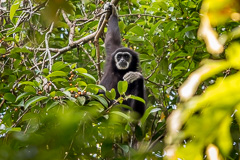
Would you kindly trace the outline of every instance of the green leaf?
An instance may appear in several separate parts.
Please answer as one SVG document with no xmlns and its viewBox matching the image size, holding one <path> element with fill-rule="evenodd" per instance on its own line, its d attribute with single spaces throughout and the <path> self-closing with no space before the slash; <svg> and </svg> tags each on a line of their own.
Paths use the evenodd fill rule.
<svg viewBox="0 0 240 160">
<path fill-rule="evenodd" d="M 63 78 L 57 78 L 51 81 L 55 83 L 58 82 L 67 82 L 69 81 Z"/>
<path fill-rule="evenodd" d="M 137 26 L 135 26 L 128 31 L 130 31 L 138 35 L 139 36 L 143 36 L 144 35 L 144 31 L 142 27 L 135 25 Z"/>
<path fill-rule="evenodd" d="M 162 1 L 161 0 L 159 4 L 162 9 L 166 11 L 167 9 L 168 11 L 168 7 L 166 3 L 167 2 Z"/>
<path fill-rule="evenodd" d="M 14 15 L 15 15 L 16 10 L 18 9 L 22 0 L 15 0 L 13 4 L 10 9 L 10 20 L 12 20 Z"/>
<path fill-rule="evenodd" d="M 126 119 L 126 120 L 130 120 L 130 117 L 122 112 L 118 111 L 111 111 L 111 114 L 115 114 L 120 116 Z"/>
<path fill-rule="evenodd" d="M 71 92 L 70 94 L 69 90 L 65 91 L 62 92 L 62 93 L 69 97 L 71 97 Z M 75 88 L 71 88 L 70 91 L 74 91 L 77 92 L 78 90 L 76 87 Z"/>
<path fill-rule="evenodd" d="M 8 128 L 1 130 L 0 129 L 0 133 L 4 133 L 13 132 L 20 132 L 21 130 L 21 128 L 19 127 L 15 127 L 17 128 Z"/>
<path fill-rule="evenodd" d="M 79 81 L 78 84 L 81 88 L 82 85 L 83 87 L 87 86 L 86 82 L 82 81 Z"/>
<path fill-rule="evenodd" d="M 163 21 L 158 21 L 157 23 L 152 26 L 149 32 L 149 36 L 152 36 L 155 32 L 157 28 L 162 22 Z"/>
<path fill-rule="evenodd" d="M 130 41 L 139 42 L 144 42 L 144 37 L 135 36 L 131 36 L 129 39 Z"/>
<path fill-rule="evenodd" d="M 4 99 L 11 102 L 15 102 L 16 98 L 16 96 L 11 93 L 5 93 L 4 95 Z"/>
<path fill-rule="evenodd" d="M 72 69 L 76 68 L 77 63 L 73 63 L 75 64 L 72 64 L 70 68 Z"/>
<path fill-rule="evenodd" d="M 130 95 L 129 98 L 132 99 L 139 101 L 145 104 L 145 100 L 140 97 L 132 95 Z"/>
<path fill-rule="evenodd" d="M 54 63 L 52 67 L 52 71 L 58 71 L 66 67 L 68 65 L 63 63 L 65 62 L 60 61 L 55 63 Z"/>
<path fill-rule="evenodd" d="M 78 88 L 76 87 L 71 87 L 73 88 L 68 88 L 67 91 L 71 91 L 78 92 Z M 64 92 L 63 91 L 63 93 L 64 93 Z"/>
<path fill-rule="evenodd" d="M 197 27 L 195 26 L 191 26 L 184 28 L 180 33 L 180 37 L 183 37 L 186 32 L 197 29 Z"/>
<path fill-rule="evenodd" d="M 0 54 L 5 54 L 6 53 L 6 49 L 4 48 L 0 48 Z"/>
<path fill-rule="evenodd" d="M 231 117 L 226 116 L 222 121 L 222 122 L 218 127 L 219 133 L 217 138 L 217 142 L 219 146 L 219 147 L 221 150 L 225 155 L 229 154 L 230 150 L 231 152 L 232 146 L 232 140 L 230 130 L 231 125 L 232 121 Z"/>
<path fill-rule="evenodd" d="M 128 145 L 119 145 L 121 149 L 122 149 L 125 154 L 127 154 L 129 151 L 130 150 Z"/>
<path fill-rule="evenodd" d="M 113 108 L 120 108 L 123 109 L 121 108 L 127 109 L 132 111 L 133 110 L 130 106 L 123 104 L 118 104 L 113 106 L 115 107 Z"/>
<path fill-rule="evenodd" d="M 138 126 L 140 125 L 136 125 L 135 128 L 135 133 L 137 140 L 141 141 L 144 137 L 144 135 L 142 129 Z"/>
<path fill-rule="evenodd" d="M 153 113 L 157 112 L 161 110 L 160 108 L 153 107 L 149 107 L 145 112 L 142 118 L 141 119 L 141 123 L 144 124 L 146 120 L 151 113 Z"/>
<path fill-rule="evenodd" d="M 24 108 L 25 109 L 26 109 L 31 105 L 35 103 L 48 98 L 49 97 L 43 96 L 37 96 L 35 97 L 34 97 L 30 99 L 27 101 L 26 102 Z"/>
<path fill-rule="evenodd" d="M 99 101 L 99 103 L 100 101 L 102 105 L 105 105 L 103 106 L 107 108 L 108 107 L 108 103 L 107 102 L 103 97 L 96 95 L 90 95 L 91 97 Z"/>
<path fill-rule="evenodd" d="M 34 89 L 32 86 L 25 86 L 24 88 L 24 92 L 27 92 L 36 93 L 35 87 Z"/>
<path fill-rule="evenodd" d="M 30 51 L 24 47 L 22 48 L 21 48 L 15 47 L 17 48 L 13 48 L 10 53 L 11 54 L 23 52 L 24 53 L 31 53 L 31 51 Z"/>
<path fill-rule="evenodd" d="M 16 102 L 21 99 L 27 96 L 33 94 L 30 92 L 25 92 L 21 94 L 16 98 Z"/>
<path fill-rule="evenodd" d="M 111 91 L 106 91 L 105 93 L 107 98 L 111 100 L 114 100 L 116 97 L 116 92 L 114 88 L 112 88 Z"/>
<path fill-rule="evenodd" d="M 77 97 L 77 99 L 81 105 L 84 105 L 86 101 L 86 97 L 84 96 L 79 96 L 81 97 Z"/>
<path fill-rule="evenodd" d="M 127 91 L 128 87 L 128 83 L 125 81 L 119 81 L 118 84 L 118 91 L 120 95 L 122 95 Z"/>
<path fill-rule="evenodd" d="M 164 34 L 166 35 L 169 30 L 176 25 L 175 24 L 175 23 L 176 22 L 172 21 L 168 23 L 167 24 L 164 28 Z"/>
<path fill-rule="evenodd" d="M 52 91 L 49 95 L 52 97 L 54 97 L 56 95 L 56 91 Z"/>
<path fill-rule="evenodd" d="M 29 81 L 26 81 L 18 83 L 21 85 L 27 85 L 34 86 L 38 86 L 33 82 Z"/>
<path fill-rule="evenodd" d="M 48 111 L 52 108 L 59 104 L 59 101 L 57 101 L 53 102 L 48 108 L 47 106 L 47 111 Z"/>
<path fill-rule="evenodd" d="M 226 50 L 226 56 L 227 60 L 232 64 L 230 65 L 237 69 L 240 69 L 240 63 L 239 65 L 240 57 L 240 44 L 236 42 L 234 43 L 233 43 L 230 45 L 229 46 Z"/>
<path fill-rule="evenodd" d="M 55 71 L 53 72 L 49 75 L 45 78 L 47 78 L 60 76 L 64 77 L 67 76 L 67 73 L 66 73 L 62 71 Z"/>
<path fill-rule="evenodd" d="M 96 82 L 96 79 L 91 75 L 87 73 L 83 73 L 80 75 L 84 75 L 83 76 L 92 80 L 95 82 Z"/>
<path fill-rule="evenodd" d="M 87 73 L 87 70 L 83 68 L 76 68 L 75 71 L 77 71 L 79 73 Z"/>
<path fill-rule="evenodd" d="M 163 58 L 165 59 L 161 60 L 159 65 L 160 73 L 163 75 L 168 75 L 168 59 L 167 58 Z"/>
<path fill-rule="evenodd" d="M 100 85 L 96 85 L 96 87 L 104 91 L 106 91 L 106 88 L 104 86 Z"/>
</svg>

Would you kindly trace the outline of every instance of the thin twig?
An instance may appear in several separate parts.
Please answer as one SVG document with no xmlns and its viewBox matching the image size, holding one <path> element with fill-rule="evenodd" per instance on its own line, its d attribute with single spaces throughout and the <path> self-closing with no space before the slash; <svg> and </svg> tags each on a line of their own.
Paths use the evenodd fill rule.
<svg viewBox="0 0 240 160">
<path fill-rule="evenodd" d="M 12 128 L 16 127 L 23 117 L 31 108 L 32 107 L 27 107 L 29 108 L 25 109 L 23 113 L 11 127 Z"/>
<path fill-rule="evenodd" d="M 50 50 L 49 49 L 48 39 L 49 39 L 48 35 L 52 32 L 54 24 L 54 22 L 52 22 L 50 26 L 50 28 L 48 32 L 46 33 L 45 38 L 46 52 L 48 54 L 49 64 L 49 75 L 51 73 L 52 69 L 53 61 Z"/>
<path fill-rule="evenodd" d="M 119 17 L 123 17 L 132 16 L 136 16 L 141 17 L 145 16 L 149 17 L 158 18 L 165 19 L 166 17 L 161 16 L 157 16 L 149 14 L 125 14 L 123 15 L 119 15 Z"/>
<path fill-rule="evenodd" d="M 79 19 L 75 20 L 76 22 L 77 23 L 79 21 L 85 21 L 83 23 L 79 24 L 76 24 L 76 26 L 81 26 L 85 25 L 85 24 L 95 20 L 96 18 L 106 13 L 108 11 L 104 11 L 96 15 L 94 15 L 94 17 L 90 19 L 84 20 Z"/>
<path fill-rule="evenodd" d="M 151 72 L 149 76 L 144 79 L 147 80 L 155 73 L 159 66 L 159 61 L 156 66 L 152 72 Z"/>
<path fill-rule="evenodd" d="M 56 48 L 49 48 L 49 51 L 57 53 L 55 55 L 50 58 L 54 59 L 67 51 L 71 49 L 76 47 L 77 45 L 86 43 L 87 42 L 91 40 L 95 37 L 96 33 L 95 31 L 94 33 L 93 33 L 78 40 L 73 42 L 74 45 L 72 46 L 67 46 L 63 48 L 60 49 Z M 35 48 L 26 47 L 27 49 L 31 51 L 36 50 Z M 41 49 L 37 49 L 37 51 L 46 51 L 46 48 L 39 48 Z M 36 64 L 38 66 L 44 63 L 42 62 L 40 62 Z M 35 66 L 31 67 L 30 70 L 31 70 L 37 67 Z M 44 62 L 48 62 L 50 60 L 48 59 Z"/>
<path fill-rule="evenodd" d="M 98 66 L 94 60 L 88 52 L 87 50 L 82 47 L 81 46 L 82 49 L 89 58 L 90 60 L 94 65 L 98 72 L 99 74 L 98 67 Z M 100 79 L 99 76 L 98 74 L 98 78 Z"/>
<path fill-rule="evenodd" d="M 70 29 L 69 34 L 69 44 L 70 46 L 73 45 L 73 41 L 75 30 L 76 23 L 74 20 L 73 24 L 68 18 L 65 12 L 62 10 L 62 14 L 64 19 L 67 23 L 69 27 L 69 31 Z"/>
<path fill-rule="evenodd" d="M 5 99 L 3 99 L 0 105 L 0 109 L 2 107 L 5 101 Z"/>
</svg>

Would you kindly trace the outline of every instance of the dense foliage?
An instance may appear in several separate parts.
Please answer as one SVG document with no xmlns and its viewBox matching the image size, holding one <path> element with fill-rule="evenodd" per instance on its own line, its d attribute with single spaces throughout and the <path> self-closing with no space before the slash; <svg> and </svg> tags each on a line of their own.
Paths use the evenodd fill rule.
<svg viewBox="0 0 240 160">
<path fill-rule="evenodd" d="M 103 86 L 97 85 L 102 75 L 105 57 L 104 46 L 104 40 L 106 29 L 103 15 L 108 14 L 102 9 L 107 1 L 73 0 L 0 0 L 0 159 L 4 160 L 13 159 L 23 160 L 32 159 L 142 159 L 178 159 L 202 159 L 207 156 L 210 160 L 215 152 L 218 158 L 239 159 L 240 138 L 239 127 L 240 120 L 239 107 L 239 70 L 240 52 L 239 35 L 240 5 L 237 0 L 207 0 L 167 0 L 144 0 L 112 1 L 117 7 L 119 18 L 119 24 L 122 36 L 123 45 L 139 52 L 141 70 L 145 80 L 145 84 L 148 97 L 147 103 L 148 107 L 143 117 L 137 122 L 129 113 L 122 112 L 120 108 L 128 106 L 121 105 L 122 100 L 127 98 L 142 99 L 125 94 L 128 85 L 124 82 L 119 83 L 118 90 L 107 91 L 106 97 L 97 94 L 99 89 L 105 90 Z M 108 106 L 108 100 L 114 100 L 117 91 L 123 96 L 118 99 L 119 105 Z"/>
</svg>

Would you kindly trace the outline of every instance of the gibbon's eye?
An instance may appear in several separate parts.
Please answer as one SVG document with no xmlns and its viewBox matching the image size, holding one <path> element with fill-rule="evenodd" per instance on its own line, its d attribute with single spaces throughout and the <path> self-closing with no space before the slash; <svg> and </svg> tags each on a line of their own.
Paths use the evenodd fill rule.
<svg viewBox="0 0 240 160">
<path fill-rule="evenodd" d="M 123 55 L 124 59 L 128 61 L 130 57 L 128 54 L 125 54 Z"/>
<path fill-rule="evenodd" d="M 122 55 L 118 54 L 117 57 L 118 60 L 121 59 Z"/>
</svg>

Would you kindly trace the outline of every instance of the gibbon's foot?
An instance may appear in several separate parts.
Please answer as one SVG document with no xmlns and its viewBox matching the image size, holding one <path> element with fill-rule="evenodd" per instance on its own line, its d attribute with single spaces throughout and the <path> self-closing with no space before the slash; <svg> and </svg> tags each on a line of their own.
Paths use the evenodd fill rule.
<svg viewBox="0 0 240 160">
<path fill-rule="evenodd" d="M 128 82 L 129 84 L 142 77 L 142 74 L 139 72 L 131 72 L 131 71 L 127 73 L 123 76 L 123 80 Z"/>
</svg>

